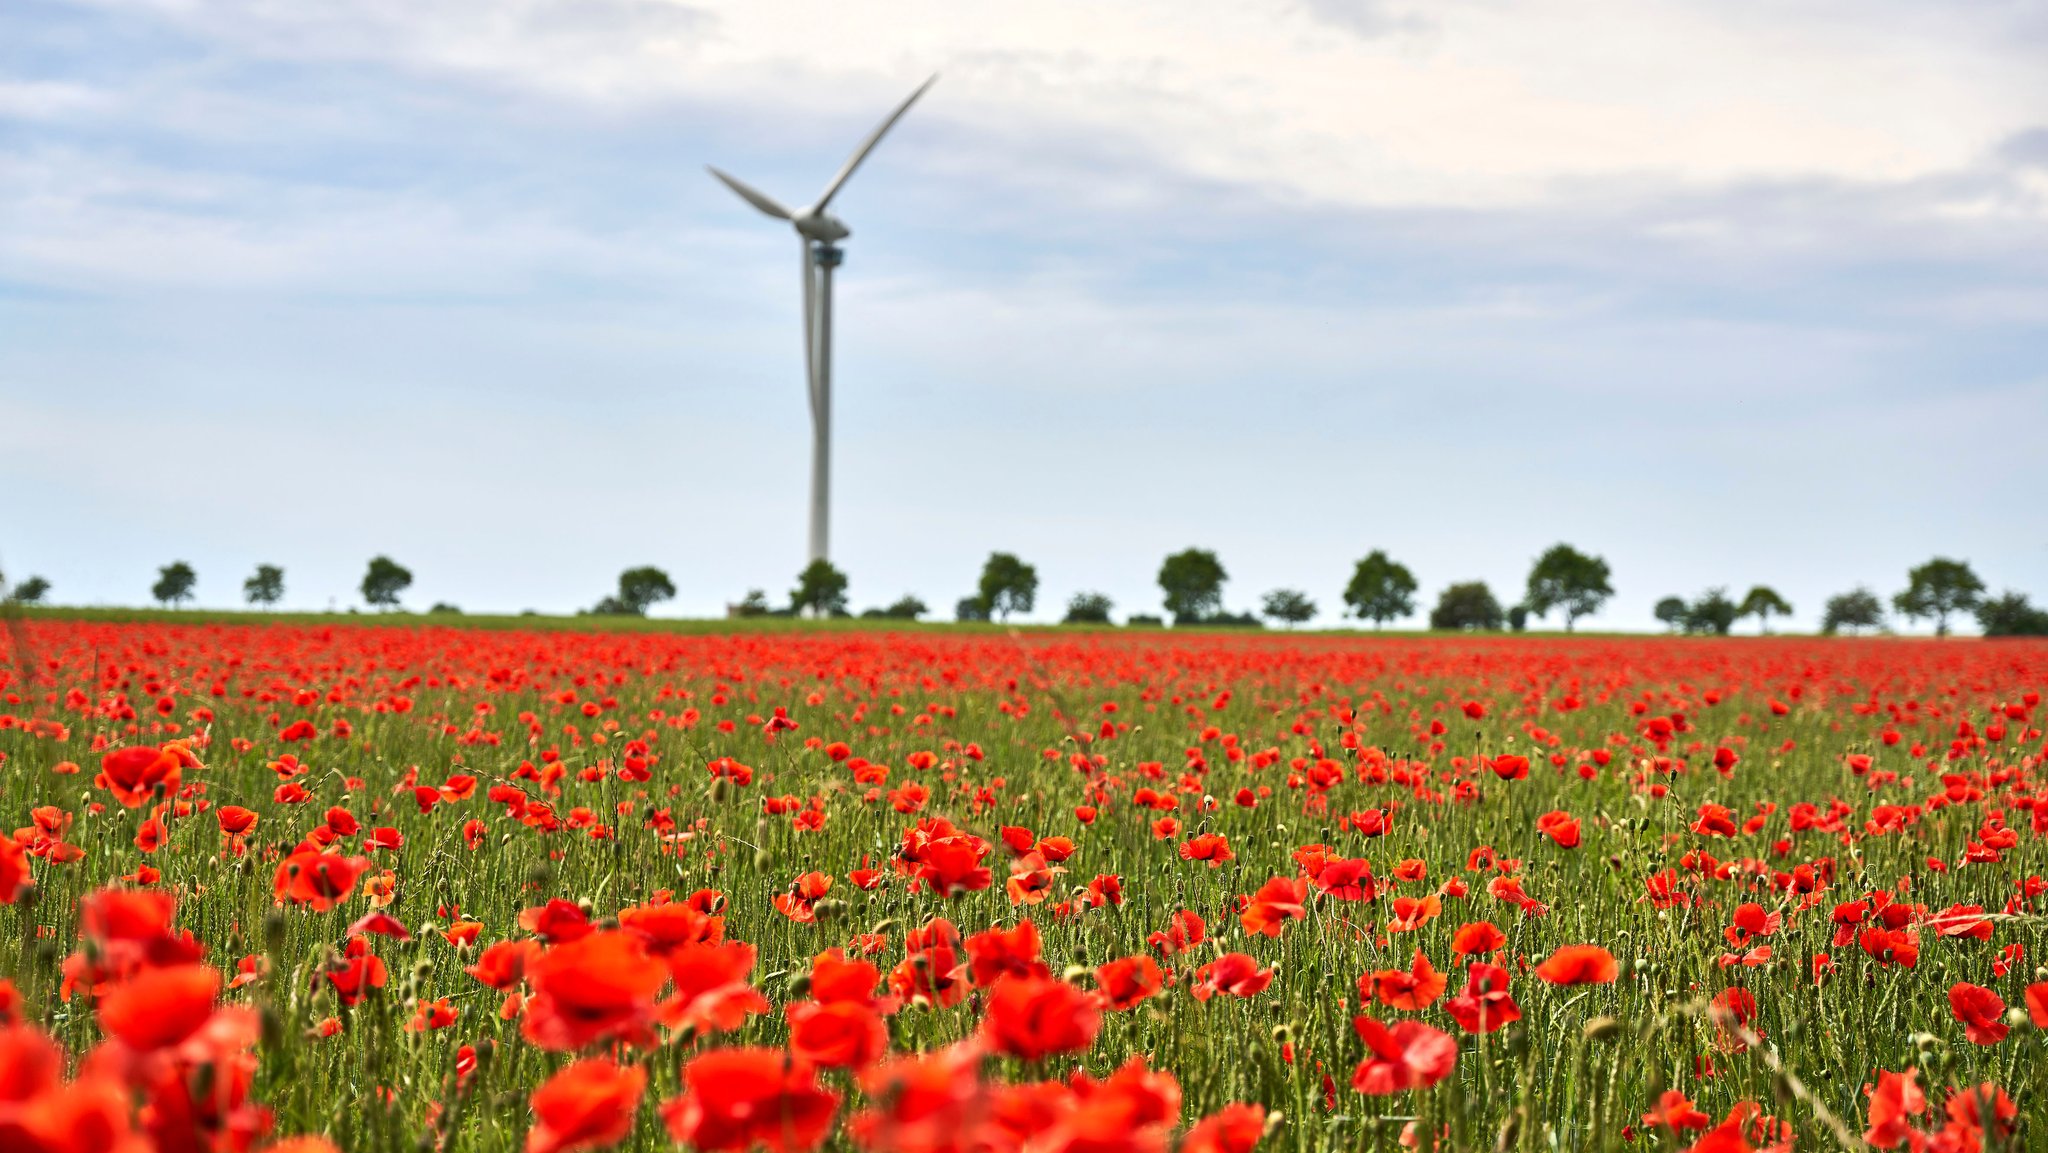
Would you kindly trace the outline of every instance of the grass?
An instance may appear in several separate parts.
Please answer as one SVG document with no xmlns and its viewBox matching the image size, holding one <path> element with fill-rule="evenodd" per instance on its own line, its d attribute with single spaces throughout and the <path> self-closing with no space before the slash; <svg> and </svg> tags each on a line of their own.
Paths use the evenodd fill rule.
<svg viewBox="0 0 2048 1153">
<path fill-rule="evenodd" d="M 2000 912 L 2048 859 L 2022 808 L 2040 778 L 2039 705 L 1994 741 L 1938 766 L 1957 724 L 2048 686 L 2048 646 L 1870 645 L 1785 638 L 1768 645 L 1582 638 L 1266 638 L 1249 656 L 1237 633 L 1020 631 L 1054 644 L 1015 645 L 999 626 L 271 614 L 61 609 L 26 613 L 33 650 L 57 665 L 35 684 L 7 683 L 14 715 L 63 719 L 64 737 L 0 725 L 0 827 L 23 827 L 38 805 L 67 812 L 79 863 L 35 862 L 35 898 L 0 910 L 0 970 L 18 984 L 31 1017 L 78 1054 L 100 1040 L 88 997 L 59 997 L 60 960 L 77 946 L 77 901 L 147 863 L 217 967 L 263 955 L 270 976 L 229 999 L 260 1006 L 267 1020 L 253 1095 L 275 1111 L 277 1133 L 326 1133 L 345 1149 L 519 1149 L 532 1089 L 568 1059 L 530 1046 L 463 967 L 477 955 L 428 930 L 460 916 L 483 922 L 482 943 L 520 936 L 519 912 L 555 896 L 584 902 L 599 920 L 664 891 L 722 890 L 729 936 L 759 948 L 753 980 L 778 1008 L 734 1032 L 630 1053 L 648 1069 L 650 1102 L 673 1097 L 687 1057 L 715 1046 L 785 1043 L 781 1014 L 816 953 L 866 932 L 884 937 L 883 970 L 903 959 L 903 932 L 944 915 L 967 932 L 1033 918 L 1054 975 L 1148 952 L 1147 937 L 1181 909 L 1201 913 L 1217 943 L 1168 965 L 1176 983 L 1133 1011 L 1108 1013 L 1096 1044 L 1076 1057 L 994 1065 L 1000 1081 L 1111 1071 L 1136 1054 L 1179 1078 L 1186 1121 L 1241 1101 L 1284 1115 L 1261 1149 L 1392 1149 L 1409 1120 L 1441 1148 L 1542 1150 L 1682 1147 L 1641 1122 L 1662 1089 L 1679 1089 L 1717 1120 L 1745 1100 L 1790 1124 L 1802 1148 L 1834 1148 L 1863 1130 L 1866 1086 L 1880 1070 L 1919 1069 L 1938 1110 L 1947 1086 L 1994 1081 L 2021 1103 L 2015 1150 L 2043 1140 L 2048 1051 L 2030 1028 L 1992 1046 L 1967 1043 L 1946 999 L 1957 980 L 1994 987 L 2014 1006 L 2048 951 L 2038 898 Z M 1364 1009 L 1384 1021 L 1418 1017 L 1460 1040 L 1456 1072 L 1433 1087 L 1381 1097 L 1353 1092 L 1359 976 L 1427 955 L 1461 989 L 1448 941 L 1462 922 L 1501 926 L 1522 1022 L 1492 1035 L 1464 1035 L 1442 1010 Z M 413 940 L 373 942 L 392 976 L 382 993 L 344 1010 L 323 978 L 364 898 L 320 914 L 273 899 L 276 864 L 333 805 L 404 835 L 402 850 L 371 852 Z M 960 896 L 852 888 L 848 870 L 886 861 L 914 821 L 936 814 L 995 844 L 993 886 Z M 134 842 L 149 808 L 124 809 L 92 784 L 94 748 L 195 736 L 207 742 L 162 846 L 144 855 Z M 1930 910 L 1980 904 L 1996 922 L 1993 941 L 1943 939 L 1922 924 L 1918 966 L 1890 964 L 1832 940 L 1831 908 L 1879 890 Z M 1308 843 L 1369 860 L 1390 894 L 1366 903 L 1320 898 L 1276 939 L 1245 934 L 1236 899 L 1300 870 L 1293 854 Z M 1005 894 L 1001 825 L 1072 838 L 1077 847 L 1050 900 L 1020 908 Z M 974 1034 L 982 995 L 947 1009 L 906 1008 L 889 1019 L 892 1049 L 925 1051 Z M 1266 994 L 1195 1001 L 1185 986 L 1218 950 L 1244 950 L 1278 973 Z M 1622 964 L 1615 984 L 1553 988 L 1524 968 L 1575 942 L 1605 945 Z M 1781 914 L 1765 966 L 1724 965 L 1725 927 L 1744 900 Z M 484 798 L 501 781 L 609 829 L 536 833 Z M 834 874 L 833 905 L 812 925 L 785 918 L 771 902 L 811 869 Z M 1392 897 L 1434 894 L 1455 878 L 1471 888 L 1416 932 L 1387 932 Z M 1709 1019 L 1708 1000 L 1736 985 L 1756 996 L 1755 1042 L 1743 1050 Z M 877 798 L 808 739 L 839 741 L 891 773 Z M 1841 798 L 1853 807 L 1840 835 L 1791 829 L 1791 806 Z M 206 806 L 242 805 L 260 814 L 248 853 L 232 856 Z M 1997 863 L 1961 863 L 1994 810 L 2022 833 Z M 419 811 L 405 782 L 437 785 L 454 772 L 481 779 L 475 797 Z M 1772 874 L 1830 860 L 1834 885 L 1805 908 Z M 309 803 L 280 804 L 269 763 L 288 750 L 306 760 Z M 1706 837 L 1690 827 L 1708 802 L 1763 820 L 1756 831 Z M 1142 786 L 1173 796 L 1182 829 L 1163 838 L 1131 797 Z M 1217 868 L 1180 858 L 1177 846 L 1206 831 L 1225 835 L 1236 857 Z M 444 996 L 460 1011 L 447 1030 L 405 1032 L 415 1001 Z M 820 798 L 825 827 L 800 832 L 763 797 Z M 648 782 L 620 780 L 621 744 L 639 736 L 659 759 Z M 551 749 L 568 769 L 556 798 L 515 774 Z M 1486 891 L 1490 878 L 1513 875 L 1548 912 L 1529 916 Z M 1565 850 L 1535 828 L 1554 809 L 1580 818 L 1584 843 Z M 1090 909 L 1074 893 L 1100 874 L 1122 878 L 1124 902 Z M 1657 909 L 1645 881 L 1674 868 L 1690 903 Z M 1899 832 L 1862 830 L 1879 803 L 1919 807 Z M 705 766 L 725 756 L 754 768 L 750 786 L 714 785 Z M 672 1147 L 646 1104 L 625 1149 Z M 1322 755 L 1346 770 L 1331 788 L 1289 783 Z M 931 790 L 919 813 L 897 812 L 887 791 L 915 781 Z M 1660 750 L 1644 722 L 1677 712 L 1691 725 Z M 458 1093 L 457 1047 L 496 1043 Z M 569 629 L 544 653 L 491 632 Z M 1481 759 L 1528 754 L 1528 778 L 1503 781 Z M 1383 836 L 1346 830 L 1345 815 L 1378 810 L 1390 819 Z M 648 824 L 656 810 L 697 831 L 679 847 Z M 1522 863 L 1514 870 L 1466 867 L 1479 846 Z M 770 739 L 758 719 L 780 706 L 800 727 Z M 1998 950 L 2017 943 L 2025 960 L 2004 979 L 1991 972 Z M 287 745 L 280 727 L 303 716 L 324 735 Z M 1956 772 L 1969 799 L 1927 808 Z M 1724 745 L 1742 757 L 1726 777 L 1710 761 Z M 1876 777 L 1845 768 L 1850 753 L 1876 757 Z M 1228 749 L 1278 754 L 1256 771 Z M 1393 883 L 1395 864 L 1413 860 L 1427 875 Z M 468 819 L 489 827 L 480 848 L 464 846 Z M 320 630 L 340 622 L 366 626 L 337 641 Z M 1261 786 L 1271 793 L 1242 808 L 1232 794 Z M 857 1099 L 846 1073 L 824 1080 Z M 74 686 L 96 707 L 65 706 Z"/>
</svg>

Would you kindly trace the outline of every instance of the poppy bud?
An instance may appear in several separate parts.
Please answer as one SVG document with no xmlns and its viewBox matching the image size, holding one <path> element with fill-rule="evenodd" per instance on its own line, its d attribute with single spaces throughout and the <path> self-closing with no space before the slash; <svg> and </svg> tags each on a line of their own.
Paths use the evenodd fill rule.
<svg viewBox="0 0 2048 1153">
<path fill-rule="evenodd" d="M 274 952 L 280 951 L 285 943 L 287 928 L 287 922 L 279 911 L 273 910 L 265 914 L 263 921 L 263 937 L 267 951 Z"/>
<path fill-rule="evenodd" d="M 833 898 L 826 898 L 816 902 L 813 908 L 814 917 L 820 921 L 835 920 L 844 915 L 848 907 L 845 901 Z"/>
<path fill-rule="evenodd" d="M 2023 1030 L 2031 1026 L 2031 1019 L 2026 1009 L 2015 1005 L 2006 1012 L 2005 1018 L 2008 1025 L 2013 1028 Z"/>
<path fill-rule="evenodd" d="M 1077 983 L 1089 977 L 1091 971 L 1085 966 L 1077 964 L 1070 964 L 1062 971 L 1061 980 L 1070 983 Z"/>
<path fill-rule="evenodd" d="M 722 803 L 726 798 L 729 791 L 726 777 L 720 776 L 713 779 L 709 793 L 709 799 L 714 803 Z"/>
<path fill-rule="evenodd" d="M 283 1022 L 270 1004 L 266 1003 L 259 1006 L 259 1034 L 261 1046 L 267 1049 L 275 1049 L 283 1042 Z"/>
<path fill-rule="evenodd" d="M 879 936 L 887 936 L 893 933 L 900 927 L 898 922 L 892 918 L 886 918 L 875 923 L 871 930 L 872 934 Z"/>
<path fill-rule="evenodd" d="M 16 897 L 16 905 L 25 911 L 35 908 L 39 901 L 39 888 L 32 883 L 28 883 Z"/>
<path fill-rule="evenodd" d="M 1612 1040 L 1619 1036 L 1622 1031 L 1622 1024 L 1617 1018 L 1602 1015 L 1588 1020 L 1583 1028 L 1583 1036 L 1590 1041 L 1604 1042 Z"/>
<path fill-rule="evenodd" d="M 1294 1039 L 1294 1033 L 1291 1024 L 1284 1023 L 1271 1028 L 1271 1037 L 1276 1044 L 1283 1045 L 1292 1043 Z"/>
<path fill-rule="evenodd" d="M 766 871 L 772 868 L 775 860 L 774 855 L 765 847 L 756 850 L 753 859 L 753 867 L 759 871 Z"/>
<path fill-rule="evenodd" d="M 1278 1131 L 1282 1124 L 1284 1119 L 1283 1113 L 1277 1109 L 1267 1113 L 1262 1137 L 1270 1137 Z"/>
<path fill-rule="evenodd" d="M 802 1000 L 808 997 L 811 986 L 811 974 L 804 973 L 796 976 L 789 982 L 788 991 L 789 998 L 793 1000 Z"/>
<path fill-rule="evenodd" d="M 478 1040 L 474 1047 L 474 1055 L 478 1072 L 488 1069 L 494 1059 L 497 1043 L 493 1039 L 486 1037 Z"/>
</svg>

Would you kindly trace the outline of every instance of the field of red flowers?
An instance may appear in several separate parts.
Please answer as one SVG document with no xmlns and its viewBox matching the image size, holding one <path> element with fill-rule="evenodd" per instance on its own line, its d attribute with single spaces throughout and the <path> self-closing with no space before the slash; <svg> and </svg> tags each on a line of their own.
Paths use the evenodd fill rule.
<svg viewBox="0 0 2048 1153">
<path fill-rule="evenodd" d="M 1367 1149 L 2015 1150 L 2048 1146 L 2048 804 L 2042 726 L 2048 643 L 1937 641 L 1250 637 L 1229 635 L 804 631 L 716 635 L 44 621 L 23 626 L 0 695 L 0 1150 L 41 1151 L 748 1149 L 1022 1153 Z"/>
</svg>

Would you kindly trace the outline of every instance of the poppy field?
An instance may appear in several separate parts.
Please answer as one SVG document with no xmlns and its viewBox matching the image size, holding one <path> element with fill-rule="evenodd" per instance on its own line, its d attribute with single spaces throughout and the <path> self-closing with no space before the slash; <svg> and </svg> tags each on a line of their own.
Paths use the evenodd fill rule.
<svg viewBox="0 0 2048 1153">
<path fill-rule="evenodd" d="M 2048 800 L 2042 735 L 2048 643 L 1926 640 L 1259 636 L 1205 633 L 792 630 L 717 634 L 43 620 L 14 632 L 0 690 L 0 1149 L 50 1152 L 740 1150 L 1242 1153 L 1252 1150 L 2021 1150 L 2048 1146 Z"/>
</svg>

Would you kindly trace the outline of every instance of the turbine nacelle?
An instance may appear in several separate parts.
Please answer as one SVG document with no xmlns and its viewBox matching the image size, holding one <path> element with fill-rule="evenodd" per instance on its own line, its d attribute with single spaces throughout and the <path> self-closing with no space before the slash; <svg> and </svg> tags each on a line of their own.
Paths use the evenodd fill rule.
<svg viewBox="0 0 2048 1153">
<path fill-rule="evenodd" d="M 791 222 L 797 231 L 808 240 L 828 244 L 844 240 L 850 236 L 851 230 L 842 220 L 822 210 L 806 210 L 791 216 Z"/>
</svg>

